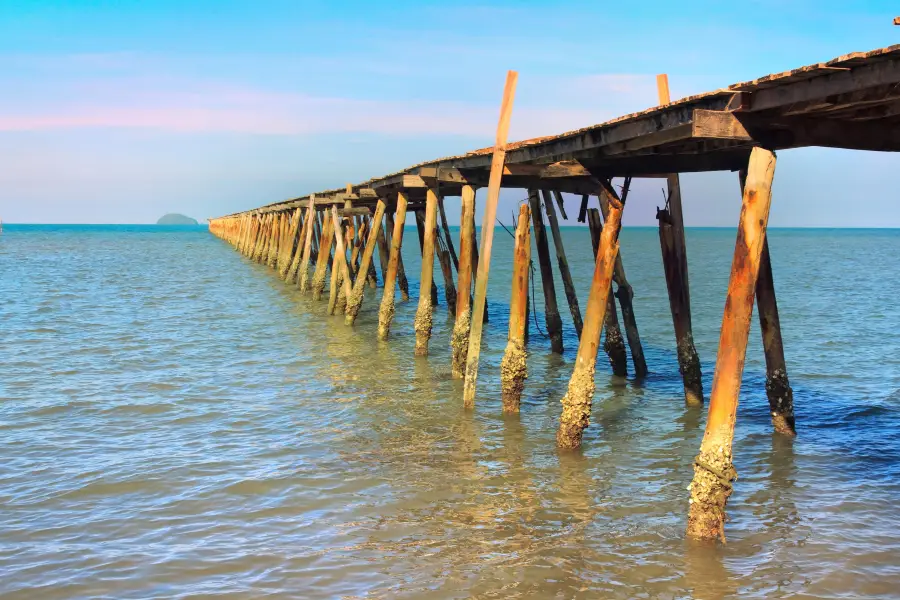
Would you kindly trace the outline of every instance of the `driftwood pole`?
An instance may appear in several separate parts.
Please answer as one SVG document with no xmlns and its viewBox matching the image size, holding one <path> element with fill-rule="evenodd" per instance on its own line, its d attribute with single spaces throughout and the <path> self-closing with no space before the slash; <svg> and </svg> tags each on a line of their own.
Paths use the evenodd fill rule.
<svg viewBox="0 0 900 600">
<path fill-rule="evenodd" d="M 583 324 L 575 288 L 572 278 L 564 248 L 563 242 L 556 213 L 550 191 L 543 190 L 544 204 L 550 226 L 555 248 L 558 266 L 562 277 L 565 293 L 575 329 L 579 340 L 582 334 Z M 561 194 L 554 192 L 557 202 L 562 206 Z"/>
<path fill-rule="evenodd" d="M 394 307 L 395 285 L 399 268 L 404 227 L 407 210 L 407 193 L 400 191 L 397 196 L 396 211 L 396 220 L 388 217 L 387 222 L 392 225 L 390 254 L 387 271 L 384 280 L 383 294 L 379 312 L 378 338 L 385 341 L 388 336 L 395 311 Z"/>
<path fill-rule="evenodd" d="M 301 293 L 305 293 L 309 288 L 309 269 L 314 231 L 314 227 L 317 222 L 315 211 L 315 194 L 310 196 L 306 220 L 308 225 L 303 240 L 302 254 L 295 273 L 299 269 L 299 288 Z M 293 277 L 297 277 L 296 273 Z"/>
<path fill-rule="evenodd" d="M 322 232 L 320 237 L 319 250 L 311 286 L 312 293 L 314 300 L 321 300 L 322 295 L 325 283 L 327 266 L 331 247 L 334 241 L 335 235 L 331 219 L 326 217 L 323 210 Z"/>
<path fill-rule="evenodd" d="M 613 277 L 618 287 L 615 295 L 619 302 L 625 329 L 626 337 L 631 352 L 636 378 L 644 378 L 648 372 L 633 308 L 633 289 L 627 279 L 620 252 L 616 257 Z M 608 221 L 610 217 L 610 195 L 609 191 L 601 189 L 598 197 L 604 218 Z M 624 195 L 627 191 L 627 185 L 631 180 L 626 178 L 626 184 Z"/>
<path fill-rule="evenodd" d="M 525 344 L 525 333 L 528 316 L 528 286 L 531 255 L 531 247 L 529 215 L 530 207 L 524 203 L 520 208 L 515 237 L 512 284 L 508 341 L 501 364 L 501 384 L 503 411 L 512 413 L 519 412 L 521 396 L 527 376 L 527 354 Z"/>
<path fill-rule="evenodd" d="M 454 378 L 464 378 L 466 359 L 468 350 L 471 319 L 471 294 L 473 274 L 473 256 L 475 232 L 474 214 L 475 210 L 475 190 L 472 186 L 466 185 L 461 189 L 460 249 L 456 309 L 456 318 L 451 339 L 451 373 Z"/>
<path fill-rule="evenodd" d="M 591 413 L 591 407 L 595 386 L 594 378 L 600 337 L 608 304 L 608 297 L 618 250 L 618 238 L 621 226 L 621 220 L 626 194 L 620 201 L 610 186 L 608 190 L 608 216 L 601 235 L 585 316 L 584 330 L 580 341 L 575 364 L 566 394 L 562 400 L 563 408 L 557 433 L 557 446 L 572 449 L 580 446 L 584 429 L 588 426 Z"/>
<path fill-rule="evenodd" d="M 528 194 L 534 231 L 535 243 L 538 254 L 542 285 L 545 302 L 545 321 L 553 352 L 563 353 L 562 324 L 558 309 L 547 235 L 542 216 L 541 203 L 538 190 L 530 189 Z"/>
<path fill-rule="evenodd" d="M 687 256 L 679 175 L 671 172 L 667 177 L 668 190 L 666 207 L 657 211 L 662 258 L 675 334 L 679 367 L 683 380 L 685 400 L 687 405 L 700 406 L 703 402 L 702 377 L 699 357 L 693 341 Z M 660 105 L 669 104 L 670 100 L 667 75 L 663 74 L 656 77 Z"/>
<path fill-rule="evenodd" d="M 486 298 L 495 220 L 506 153 L 506 146 L 517 78 L 516 71 L 509 71 L 506 80 L 493 152 L 488 187 L 488 193 L 483 218 L 481 253 L 479 257 L 466 366 L 464 393 L 464 405 L 468 408 L 474 407 L 477 375 Z"/>
<path fill-rule="evenodd" d="M 787 371 L 772 269 L 767 235 L 764 239 L 755 291 L 766 364 L 766 389 L 773 426 L 776 432 L 791 436 L 796 435 L 792 388 L 790 386 Z M 746 171 L 742 170 L 740 176 L 742 195 L 745 188 Z"/>
<path fill-rule="evenodd" d="M 414 322 L 416 335 L 415 354 L 419 356 L 426 356 L 428 352 L 428 346 L 432 331 L 434 298 L 436 287 L 433 281 L 434 270 L 436 221 L 438 198 L 433 189 L 429 188 L 426 191 L 426 204 L 423 227 L 422 244 L 422 265 L 420 279 L 420 289 L 418 307 Z M 428 290 L 435 288 L 430 296 Z"/>
<path fill-rule="evenodd" d="M 699 454 L 694 461 L 694 476 L 690 488 L 691 495 L 687 533 L 691 537 L 711 539 L 724 538 L 725 507 L 737 475 L 732 462 L 732 446 L 738 400 L 752 315 L 754 297 L 771 201 L 771 188 L 776 162 L 774 153 L 758 147 L 751 151 L 742 201 L 742 207 L 721 329 L 705 432 Z"/>
<path fill-rule="evenodd" d="M 348 298 L 346 310 L 345 324 L 349 325 L 353 325 L 360 309 L 363 298 L 364 290 L 366 283 L 365 278 L 362 274 L 367 272 L 372 259 L 373 254 L 377 244 L 377 239 L 380 232 L 380 227 L 385 210 L 385 203 L 380 199 L 376 206 L 374 217 L 372 221 L 373 226 L 369 234 L 368 240 L 364 250 L 358 274 L 351 293 Z"/>
<path fill-rule="evenodd" d="M 607 307 L 605 317 L 605 329 L 606 335 L 604 343 L 604 350 L 608 357 L 614 375 L 621 377 L 627 377 L 627 356 L 624 339 L 622 335 L 618 320 L 614 296 L 611 289 L 607 299 Z M 586 218 L 588 222 L 592 240 L 593 255 L 596 260 L 603 228 L 599 210 L 595 208 L 586 209 Z"/>
</svg>

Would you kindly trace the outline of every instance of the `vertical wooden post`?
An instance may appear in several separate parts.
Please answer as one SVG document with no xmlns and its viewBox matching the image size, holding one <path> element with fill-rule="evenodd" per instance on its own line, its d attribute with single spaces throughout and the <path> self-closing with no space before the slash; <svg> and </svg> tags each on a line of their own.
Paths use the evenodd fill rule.
<svg viewBox="0 0 900 600">
<path fill-rule="evenodd" d="M 758 147 L 751 150 L 739 224 L 721 330 L 706 427 L 699 454 L 695 459 L 687 533 L 692 537 L 709 539 L 724 538 L 725 507 L 732 490 L 732 481 L 738 477 L 732 462 L 732 445 L 738 400 L 752 315 L 754 297 L 771 201 L 771 188 L 776 162 L 774 153 Z"/>
<path fill-rule="evenodd" d="M 676 345 L 680 371 L 683 379 L 685 401 L 687 405 L 700 406 L 703 401 L 702 378 L 700 360 L 693 341 L 687 256 L 679 175 L 675 172 L 667 175 L 668 190 L 666 207 L 657 211 L 662 256 L 672 317 L 676 339 Z M 657 75 L 659 105 L 669 104 L 670 100 L 667 74 Z"/>
<path fill-rule="evenodd" d="M 566 394 L 562 400 L 563 409 L 557 434 L 557 446 L 572 449 L 580 446 L 584 429 L 588 426 L 591 413 L 591 407 L 595 386 L 594 378 L 599 341 L 608 304 L 608 297 L 618 250 L 618 239 L 624 202 L 615 196 L 610 187 L 608 196 L 609 213 L 601 235 L 585 316 L 584 330 L 580 341 L 575 364 Z"/>
<path fill-rule="evenodd" d="M 341 220 L 338 214 L 338 207 L 334 204 L 331 208 L 332 225 L 335 231 L 335 254 L 332 269 L 331 292 L 329 300 L 329 314 L 335 314 L 338 306 L 338 296 L 342 294 L 344 298 L 344 304 L 351 291 L 350 284 L 351 280 L 346 251 L 346 240 L 350 234 L 350 227 L 345 232 L 341 232 Z M 337 293 L 339 286 L 341 294 Z"/>
<path fill-rule="evenodd" d="M 386 225 L 378 227 L 378 232 L 377 241 L 379 253 L 379 261 L 383 283 L 386 279 L 390 253 L 390 248 L 385 231 Z"/>
<path fill-rule="evenodd" d="M 557 217 L 550 191 L 543 190 L 544 203 L 554 242 L 558 266 L 562 277 L 565 293 L 576 332 L 579 340 L 582 334 L 583 324 L 575 288 L 567 260 Z M 559 192 L 554 192 L 557 201 L 562 207 L 562 200 Z"/>
<path fill-rule="evenodd" d="M 265 261 L 269 268 L 275 268 L 275 262 L 281 237 L 281 230 L 283 222 L 283 217 L 282 213 L 276 213 L 273 217 L 272 227 L 271 230 L 269 244 Z"/>
<path fill-rule="evenodd" d="M 539 194 L 537 189 L 530 189 L 528 193 L 534 230 L 535 244 L 537 249 L 543 290 L 545 302 L 545 320 L 548 334 L 551 341 L 551 351 L 558 353 L 563 353 L 562 322 L 559 314 L 555 291 L 552 267 L 546 230 L 544 225 Z"/>
<path fill-rule="evenodd" d="M 302 250 L 302 236 L 300 242 L 295 244 L 298 238 L 299 234 L 302 234 L 303 221 L 302 216 L 302 209 L 297 207 L 289 223 L 289 227 L 286 238 L 281 250 L 280 257 L 278 265 L 279 269 L 279 274 L 282 279 L 287 280 L 293 260 L 295 255 L 299 255 Z"/>
<path fill-rule="evenodd" d="M 438 196 L 438 203 L 439 211 L 441 222 L 441 226 L 444 234 L 444 238 L 446 242 L 448 251 L 455 269 L 459 272 L 459 261 L 453 244 L 445 209 L 443 196 Z"/>
<path fill-rule="evenodd" d="M 309 269 L 315 225 L 317 221 L 315 211 L 315 195 L 311 194 L 309 200 L 307 210 L 306 223 L 304 230 L 304 234 L 301 239 L 301 244 L 298 244 L 298 255 L 300 256 L 296 266 L 292 266 L 292 278 L 299 280 L 298 285 L 301 293 L 305 293 L 309 288 Z"/>
<path fill-rule="evenodd" d="M 626 336 L 631 352 L 636 378 L 644 378 L 648 372 L 633 308 L 633 289 L 627 279 L 620 252 L 616 257 L 613 277 L 618 287 L 615 295 L 618 300 L 622 313 Z M 601 190 L 598 197 L 604 218 L 608 221 L 610 213 L 610 193 L 606 190 Z"/>
<path fill-rule="evenodd" d="M 475 224 L 474 220 L 475 202 L 475 191 L 472 186 L 466 185 L 462 187 L 461 198 L 460 249 L 458 272 L 458 283 L 456 307 L 456 318 L 451 339 L 451 373 L 454 378 L 463 378 L 465 371 L 466 357 L 468 352 L 471 317 L 471 294 L 473 274 L 473 257 Z"/>
<path fill-rule="evenodd" d="M 440 231 L 436 227 L 435 232 L 435 237 L 436 243 L 435 247 L 444 282 L 445 294 L 448 310 L 448 315 L 455 318 L 457 294 L 453 279 L 453 266 L 451 256 Z"/>
<path fill-rule="evenodd" d="M 420 280 L 420 293 L 415 322 L 416 339 L 415 354 L 419 356 L 424 356 L 428 354 L 428 346 L 432 331 L 434 298 L 429 294 L 429 290 L 435 287 L 433 282 L 435 249 L 435 238 L 437 207 L 438 202 L 437 194 L 429 187 L 426 191 L 426 204 L 422 245 L 422 266 Z"/>
<path fill-rule="evenodd" d="M 369 234 L 367 243 L 363 252 L 359 271 L 351 293 L 348 297 L 345 321 L 347 325 L 353 325 L 360 309 L 363 297 L 366 280 L 364 273 L 367 273 L 370 265 L 380 231 L 380 227 L 385 210 L 385 203 L 379 199 L 372 221 L 372 228 Z"/>
<path fill-rule="evenodd" d="M 415 217 L 420 248 L 423 258 L 425 255 L 425 224 L 426 220 L 425 211 L 417 210 L 415 213 Z M 437 288 L 432 277 L 430 291 L 431 302 L 433 306 L 438 304 L 438 297 Z M 420 294 L 422 293 L 420 289 Z"/>
<path fill-rule="evenodd" d="M 483 218 L 481 253 L 478 262 L 471 327 L 467 357 L 464 393 L 464 405 L 468 408 L 474 407 L 476 385 L 487 290 L 495 220 L 505 159 L 507 139 L 517 80 L 517 73 L 509 70 L 506 80 L 493 152 L 488 187 L 488 192 Z"/>
<path fill-rule="evenodd" d="M 335 234 L 331 218 L 326 218 L 325 211 L 323 211 L 322 233 L 321 234 L 315 271 L 313 277 L 311 287 L 313 297 L 316 301 L 321 299 L 325 284 L 327 265 L 331 247 L 335 238 Z"/>
<path fill-rule="evenodd" d="M 313 245 L 311 251 L 310 259 L 314 261 L 318 261 L 319 251 L 319 247 L 322 240 L 323 225 L 324 219 L 323 217 L 324 211 L 315 211 L 315 229 L 313 241 Z"/>
<path fill-rule="evenodd" d="M 408 281 L 405 274 L 405 270 L 403 264 L 402 255 L 398 255 L 397 260 L 397 283 L 401 293 L 401 301 L 405 302 L 409 300 L 409 292 Z M 387 227 L 391 232 L 395 232 L 395 220 L 394 215 L 388 213 L 386 217 L 387 221 Z M 407 205 L 408 199 L 404 192 L 404 207 Z M 405 224 L 406 212 L 405 208 L 402 219 Z M 389 243 L 393 246 L 393 234 Z"/>
<path fill-rule="evenodd" d="M 771 263 L 767 235 L 764 239 L 755 291 L 766 364 L 766 390 L 773 426 L 776 432 L 790 436 L 796 435 L 792 388 L 790 386 L 787 372 Z M 742 170 L 740 176 L 742 195 L 745 187 L 746 171 Z"/>
<path fill-rule="evenodd" d="M 338 291 L 335 303 L 331 310 L 331 314 L 343 314 L 345 310 L 348 297 L 352 290 L 353 272 L 354 272 L 352 259 L 349 263 L 346 256 L 349 250 L 352 257 L 352 251 L 349 249 L 354 242 L 354 237 L 356 229 L 352 220 L 348 217 L 344 219 L 337 217 L 340 224 L 346 221 L 343 238 L 344 242 L 343 251 L 338 258 L 337 250 L 338 246 L 336 244 L 335 257 L 333 264 L 333 270 L 337 265 L 338 281 Z M 337 207 L 333 206 L 332 215 L 333 219 L 337 214 Z"/>
<path fill-rule="evenodd" d="M 621 377 L 627 377 L 627 356 L 624 339 L 622 335 L 618 320 L 614 296 L 611 289 L 607 299 L 607 307 L 604 324 L 606 335 L 604 345 L 604 350 L 608 357 L 614 375 Z M 596 262 L 603 227 L 599 211 L 597 208 L 586 209 L 586 217 L 588 222 L 592 240 L 593 254 Z"/>
<path fill-rule="evenodd" d="M 408 199 L 406 193 L 401 191 L 397 194 L 396 215 L 396 220 L 388 218 L 386 222 L 392 225 L 390 254 L 387 271 L 384 280 L 383 294 L 379 312 L 378 336 L 380 340 L 386 340 L 388 336 L 395 311 L 394 307 L 395 285 L 399 268 L 401 251 Z"/>
<path fill-rule="evenodd" d="M 508 340 L 501 366 L 501 386 L 503 411 L 512 413 L 519 412 L 521 395 L 524 388 L 524 382 L 527 377 L 527 354 L 525 346 L 525 333 L 528 316 L 527 310 L 528 302 L 528 285 L 531 256 L 531 247 L 529 215 L 530 210 L 528 204 L 522 204 L 520 208 L 515 237 L 512 286 Z"/>
</svg>

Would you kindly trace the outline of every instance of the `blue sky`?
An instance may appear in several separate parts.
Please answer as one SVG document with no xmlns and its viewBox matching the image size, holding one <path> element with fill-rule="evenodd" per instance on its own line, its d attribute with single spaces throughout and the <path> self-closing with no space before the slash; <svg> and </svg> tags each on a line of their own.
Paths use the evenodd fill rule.
<svg viewBox="0 0 900 600">
<path fill-rule="evenodd" d="M 67 1 L 0 0 L 0 218 L 8 222 L 152 222 L 165 212 L 181 212 L 202 219 L 399 170 L 413 163 L 491 145 L 506 69 L 520 72 L 510 139 L 550 134 L 599 122 L 656 104 L 655 74 L 668 72 L 673 99 L 856 51 L 900 43 L 900 28 L 891 24 L 900 9 L 895 1 L 856 2 L 748 0 L 744 2 L 479 2 L 475 3 L 227 1 Z M 779 153 L 771 226 L 900 226 L 895 174 L 900 165 L 897 155 L 806 148 Z M 686 224 L 734 226 L 740 208 L 735 175 L 728 173 L 683 176 Z M 625 225 L 652 225 L 661 196 L 658 180 L 637 183 L 625 214 Z M 508 191 L 498 214 L 505 215 L 524 192 Z"/>
</svg>

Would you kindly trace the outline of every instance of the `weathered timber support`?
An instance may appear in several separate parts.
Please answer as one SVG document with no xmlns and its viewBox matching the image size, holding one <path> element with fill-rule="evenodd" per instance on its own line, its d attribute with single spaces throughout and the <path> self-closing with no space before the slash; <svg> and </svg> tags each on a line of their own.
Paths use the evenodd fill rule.
<svg viewBox="0 0 900 600">
<path fill-rule="evenodd" d="M 394 286 L 397 279 L 400 263 L 400 258 L 407 207 L 407 196 L 405 192 L 399 192 L 397 196 L 396 211 L 396 221 L 388 215 L 386 222 L 392 225 L 390 253 L 387 272 L 384 278 L 383 294 L 379 312 L 378 338 L 385 341 L 388 336 L 395 311 L 394 304 L 395 291 Z"/>
<path fill-rule="evenodd" d="M 583 324 L 577 295 L 565 252 L 556 212 L 550 191 L 544 190 L 543 195 L 545 208 L 553 237 L 558 266 L 562 277 L 565 293 L 575 329 L 579 340 L 582 334 Z M 558 204 L 563 207 L 561 195 L 556 191 L 554 195 Z"/>
<path fill-rule="evenodd" d="M 771 262 L 767 235 L 764 239 L 755 291 L 766 364 L 766 390 L 773 427 L 776 432 L 790 436 L 796 435 L 793 401 L 793 392 L 790 386 L 787 371 Z M 740 176 L 742 195 L 745 187 L 746 172 L 742 169 Z"/>
<path fill-rule="evenodd" d="M 347 218 L 344 233 L 344 251 L 338 259 L 337 250 L 337 245 L 334 258 L 342 262 L 337 262 L 333 261 L 333 271 L 337 264 L 338 284 L 337 297 L 330 314 L 344 314 L 349 295 L 352 289 L 353 277 L 355 271 L 351 248 L 354 243 L 354 237 L 357 230 L 351 218 Z M 349 250 L 351 254 L 351 260 L 347 262 L 347 253 Z M 334 215 L 337 211 L 337 207 L 333 205 L 332 210 Z M 342 218 L 338 217 L 339 221 L 343 222 Z"/>
<path fill-rule="evenodd" d="M 614 296 L 611 285 L 610 292 L 607 297 L 607 306 L 604 325 L 605 331 L 604 351 L 607 355 L 614 375 L 621 377 L 627 377 L 627 355 L 625 347 L 625 341 L 619 325 Z M 596 261 L 603 227 L 599 210 L 594 207 L 586 211 L 586 216 L 590 231 L 592 240 L 593 255 Z"/>
<path fill-rule="evenodd" d="M 301 238 L 302 242 L 302 250 L 299 244 L 297 253 L 300 257 L 296 266 L 292 266 L 290 278 L 291 281 L 298 279 L 298 285 L 301 293 L 305 293 L 309 288 L 309 269 L 312 250 L 312 244 L 315 232 L 315 225 L 318 223 L 315 212 L 315 196 L 311 195 L 307 209 L 306 224 L 305 222 L 304 233 Z"/>
<path fill-rule="evenodd" d="M 422 266 L 420 280 L 420 289 L 418 306 L 415 321 L 415 330 L 416 334 L 415 355 L 420 356 L 428 355 L 428 346 L 431 335 L 433 323 L 433 306 L 435 305 L 436 287 L 433 281 L 434 269 L 436 220 L 438 199 L 434 191 L 430 187 L 426 192 L 426 206 L 425 210 L 422 237 Z M 435 291 L 429 296 L 430 289 Z"/>
<path fill-rule="evenodd" d="M 377 241 L 379 253 L 379 261 L 383 283 L 386 279 L 390 253 L 390 248 L 385 231 L 386 225 L 377 227 L 378 231 Z M 386 217 L 384 220 L 387 221 Z"/>
<path fill-rule="evenodd" d="M 690 488 L 691 494 L 687 533 L 691 537 L 709 539 L 724 538 L 725 508 L 737 474 L 732 462 L 732 447 L 737 408 L 761 255 L 763 250 L 771 200 L 771 188 L 776 162 L 775 155 L 770 151 L 757 147 L 751 151 L 742 201 L 742 207 L 723 317 L 706 427 L 699 454 L 694 461 L 694 476 Z"/>
<path fill-rule="evenodd" d="M 322 229 L 319 245 L 319 252 L 317 257 L 316 266 L 312 281 L 311 287 L 312 295 L 315 300 L 321 300 L 322 295 L 325 283 L 327 266 L 331 247 L 334 241 L 335 234 L 331 218 L 323 218 Z"/>
<path fill-rule="evenodd" d="M 657 211 L 662 258 L 675 334 L 679 367 L 683 380 L 685 401 L 688 406 L 698 406 L 703 404 L 702 376 L 699 357 L 695 347 L 692 331 L 687 254 L 679 174 L 670 172 L 667 176 L 667 202 L 665 208 Z M 657 81 L 659 105 L 670 104 L 668 81 L 667 75 L 658 75 Z"/>
<path fill-rule="evenodd" d="M 255 262 L 259 262 L 259 258 L 262 253 L 265 240 L 268 220 L 270 215 L 260 215 L 258 218 L 258 224 L 257 231 L 249 258 Z"/>
<path fill-rule="evenodd" d="M 424 210 L 416 210 L 415 214 L 420 250 L 424 259 L 425 253 L 425 228 L 426 216 Z M 432 277 L 430 288 L 430 291 L 432 306 L 436 306 L 438 303 L 438 296 L 437 287 Z M 422 292 L 420 288 L 420 296 Z"/>
<path fill-rule="evenodd" d="M 464 406 L 472 409 L 474 406 L 481 341 L 485 310 L 494 228 L 505 159 L 507 139 L 518 73 L 510 70 L 507 75 L 493 150 L 488 187 L 488 192 L 483 215 L 482 239 L 476 279 L 469 339 L 469 346 L 466 359 L 466 368 L 464 388 Z"/>
<path fill-rule="evenodd" d="M 451 373 L 453 378 L 463 378 L 465 371 L 466 358 L 468 350 L 471 319 L 471 294 L 473 275 L 473 261 L 475 238 L 475 224 L 474 220 L 475 206 L 475 191 L 472 186 L 466 185 L 462 187 L 461 198 L 460 247 L 456 309 L 456 318 L 451 339 Z"/>
<path fill-rule="evenodd" d="M 636 378 L 645 378 L 648 371 L 633 308 L 633 289 L 627 279 L 621 255 L 619 253 L 616 257 L 613 277 L 618 287 L 615 295 L 619 302 L 625 329 L 626 337 L 631 354 Z M 610 191 L 601 189 L 599 196 L 600 204 L 604 219 L 608 221 L 610 212 Z M 626 187 L 623 197 L 627 191 Z"/>
<path fill-rule="evenodd" d="M 315 227 L 311 256 L 311 260 L 317 261 L 319 255 L 320 249 L 319 247 L 322 240 L 322 234 L 324 221 L 323 212 L 316 212 Z"/>
<path fill-rule="evenodd" d="M 268 267 L 274 269 L 277 255 L 281 238 L 281 231 L 283 227 L 283 214 L 279 213 L 274 216 L 271 230 L 269 243 L 265 262 Z"/>
<path fill-rule="evenodd" d="M 279 275 L 283 280 L 287 280 L 295 256 L 299 256 L 302 251 L 302 242 L 297 243 L 298 237 L 302 241 L 303 226 L 304 227 L 302 209 L 297 207 L 289 225 L 286 241 L 282 248 L 279 264 Z"/>
<path fill-rule="evenodd" d="M 347 302 L 345 322 L 348 325 L 353 325 L 360 309 L 363 298 L 365 283 L 366 285 L 365 277 L 361 276 L 362 272 L 367 272 L 372 261 L 372 256 L 376 247 L 383 215 L 385 211 L 385 203 L 380 199 L 376 206 L 374 217 L 372 221 L 373 226 L 369 232 L 369 236 L 362 256 L 359 273 Z"/>
<path fill-rule="evenodd" d="M 453 244 L 448 222 L 445 209 L 443 196 L 438 195 L 438 200 L 439 214 L 444 237 L 453 265 L 457 272 L 459 271 L 459 261 Z"/>
<path fill-rule="evenodd" d="M 456 310 L 457 291 L 453 279 L 453 268 L 451 256 L 442 237 L 441 233 L 436 227 L 435 232 L 436 245 L 435 247 L 444 282 L 445 294 L 448 310 L 448 315 L 455 318 Z"/>
<path fill-rule="evenodd" d="M 332 206 L 331 214 L 335 236 L 335 252 L 333 261 L 330 293 L 328 310 L 329 314 L 335 314 L 338 309 L 338 298 L 343 294 L 344 304 L 351 291 L 351 277 L 346 253 L 347 241 L 352 233 L 351 227 L 347 227 L 345 231 L 341 231 L 341 220 L 338 214 L 337 206 Z"/>
<path fill-rule="evenodd" d="M 551 341 L 551 351 L 558 353 L 563 353 L 562 323 L 558 309 L 547 235 L 542 216 L 541 203 L 538 190 L 530 189 L 528 194 L 534 231 L 535 243 L 537 250 L 541 276 L 542 286 L 545 302 L 545 320 L 547 331 Z"/>
<path fill-rule="evenodd" d="M 520 208 L 515 238 L 508 341 L 501 364 L 501 387 L 503 411 L 511 413 L 519 412 L 521 397 L 527 375 L 527 354 L 525 346 L 525 334 L 528 317 L 528 286 L 531 255 L 531 247 L 529 215 L 530 207 L 524 203 Z"/>
<path fill-rule="evenodd" d="M 610 186 L 608 190 L 608 216 L 601 235 L 585 316 L 585 323 L 577 354 L 576 361 L 566 394 L 562 400 L 563 408 L 557 433 L 557 445 L 561 448 L 571 449 L 578 448 L 581 444 L 584 429 L 588 426 L 591 413 L 592 400 L 595 388 L 595 369 L 600 337 L 606 314 L 611 283 L 618 250 L 618 240 L 625 197 L 619 200 Z"/>
<path fill-rule="evenodd" d="M 410 300 L 408 280 L 405 273 L 405 269 L 403 263 L 402 255 L 398 255 L 397 274 L 396 273 L 397 283 L 401 293 L 401 301 L 406 302 Z M 393 233 L 389 243 L 393 246 L 393 236 L 395 219 L 394 215 L 387 213 L 387 221 L 388 229 Z M 404 195 L 404 207 L 407 206 L 408 198 Z M 402 221 L 405 223 L 406 212 L 404 208 L 403 217 Z"/>
</svg>

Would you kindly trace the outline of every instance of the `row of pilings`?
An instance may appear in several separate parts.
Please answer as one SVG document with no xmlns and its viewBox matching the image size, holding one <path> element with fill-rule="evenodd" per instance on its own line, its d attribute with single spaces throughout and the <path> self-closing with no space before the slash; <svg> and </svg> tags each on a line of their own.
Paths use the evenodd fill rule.
<svg viewBox="0 0 900 600">
<path fill-rule="evenodd" d="M 448 226 L 443 197 L 435 189 L 426 189 L 425 202 L 410 210 L 407 192 L 397 190 L 377 200 L 373 208 L 318 201 L 314 196 L 294 209 L 266 212 L 260 210 L 210 220 L 209 229 L 251 260 L 271 267 L 283 281 L 319 301 L 327 297 L 328 314 L 343 314 L 347 325 L 352 327 L 362 307 L 367 289 L 375 291 L 377 278 L 372 256 L 378 250 L 383 283 L 377 326 L 378 340 L 389 339 L 397 289 L 403 302 L 410 299 L 401 253 L 407 213 L 414 212 L 423 262 L 414 325 L 416 355 L 427 357 L 437 296 L 434 280 L 435 260 L 439 263 L 449 309 L 455 320 L 450 342 L 452 376 L 466 379 L 464 404 L 473 406 L 493 228 L 482 228 L 481 261 L 475 235 L 475 188 L 462 186 L 458 255 Z M 607 180 L 597 189 L 598 208 L 589 208 L 589 196 L 583 196 L 577 219 L 590 227 L 595 264 L 588 301 L 582 317 L 564 248 L 557 211 L 567 218 L 561 194 L 552 190 L 528 189 L 528 200 L 520 206 L 515 232 L 508 340 L 500 368 L 503 412 L 518 413 L 527 375 L 527 328 L 533 236 L 543 292 L 545 323 L 553 352 L 562 352 L 562 320 L 557 302 L 549 240 L 553 239 L 556 261 L 579 344 L 575 364 L 562 404 L 556 442 L 561 449 L 578 449 L 590 420 L 595 371 L 602 331 L 606 330 L 603 348 L 614 374 L 624 376 L 628 373 L 626 342 L 630 351 L 634 376 L 640 378 L 648 374 L 632 303 L 634 292 L 627 279 L 618 240 L 629 183 L 628 178 L 619 194 Z M 794 435 L 793 398 L 787 378 L 767 243 L 765 237 L 775 160 L 772 152 L 755 149 L 741 178 L 743 203 L 705 431 L 690 490 L 689 534 L 700 538 L 724 538 L 725 507 L 736 475 L 731 456 L 738 395 L 754 300 L 758 303 L 767 366 L 766 386 L 774 428 L 781 433 Z M 700 361 L 693 342 L 685 240 L 678 175 L 669 175 L 666 207 L 658 210 L 660 246 L 687 406 L 703 403 Z M 617 319 L 616 300 L 622 315 L 622 323 Z"/>
</svg>

